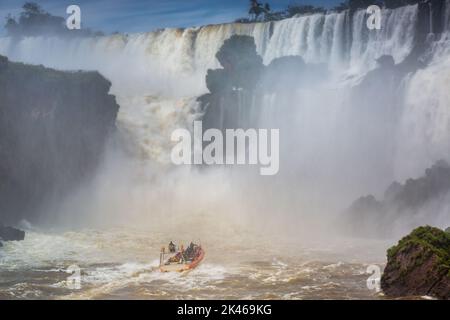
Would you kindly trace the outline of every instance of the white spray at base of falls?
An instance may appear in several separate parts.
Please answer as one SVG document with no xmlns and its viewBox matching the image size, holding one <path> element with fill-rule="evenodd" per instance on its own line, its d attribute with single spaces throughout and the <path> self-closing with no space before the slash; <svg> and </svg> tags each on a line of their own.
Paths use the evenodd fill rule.
<svg viewBox="0 0 450 320">
<path fill-rule="evenodd" d="M 137 211 L 144 211 L 161 200 L 173 211 L 181 212 L 183 207 L 202 207 L 228 214 L 230 199 L 234 199 L 233 210 L 237 210 L 239 200 L 249 203 L 242 211 L 253 210 L 256 215 L 266 211 L 287 212 L 293 216 L 306 211 L 332 210 L 336 208 L 317 208 L 317 202 L 332 203 L 330 196 L 340 197 L 332 190 L 347 189 L 351 191 L 337 202 L 341 205 L 364 193 L 379 192 L 382 185 L 394 178 L 405 179 L 410 176 L 419 175 L 438 158 L 448 158 L 448 150 L 445 138 L 450 136 L 440 115 L 444 114 L 449 100 L 443 89 L 443 82 L 446 78 L 446 68 L 435 79 L 431 67 L 416 74 L 407 85 L 406 105 L 397 137 L 391 137 L 397 144 L 396 155 L 398 170 L 391 176 L 386 176 L 374 186 L 355 184 L 351 187 L 354 171 L 343 148 L 337 146 L 333 131 L 345 130 L 341 108 L 350 89 L 349 84 L 338 81 L 351 74 L 360 77 L 375 67 L 375 59 L 385 54 L 392 55 L 397 64 L 406 58 L 413 48 L 418 11 L 415 5 L 392 10 L 382 10 L 382 31 L 369 31 L 366 26 L 366 15 L 364 11 L 357 12 L 353 17 L 351 34 L 348 12 L 302 16 L 276 22 L 248 24 L 229 24 L 183 29 L 169 29 L 148 33 L 90 38 L 66 39 L 39 37 L 22 39 L 14 44 L 10 38 L 0 38 L 0 52 L 13 60 L 67 70 L 97 70 L 112 82 L 111 93 L 115 95 L 121 107 L 118 118 L 118 127 L 131 144 L 136 146 L 141 158 L 152 160 L 167 166 L 171 148 L 170 134 L 173 129 L 190 127 L 194 118 L 201 116 L 195 98 L 206 92 L 205 77 L 207 68 L 219 68 L 215 55 L 225 40 L 235 34 L 254 36 L 258 51 L 266 64 L 279 57 L 290 55 L 301 55 L 307 63 L 326 63 L 333 72 L 333 80 L 315 89 L 324 91 L 303 92 L 300 97 L 304 108 L 297 108 L 299 101 L 291 101 L 291 108 L 295 113 L 282 116 L 299 121 L 290 132 L 295 140 L 297 134 L 301 143 L 286 146 L 294 156 L 277 179 L 257 185 L 240 175 L 241 169 L 209 178 L 205 184 L 191 182 L 197 177 L 181 174 L 182 183 L 177 183 L 173 175 L 150 179 L 157 191 L 149 195 L 146 186 L 135 186 L 139 205 L 125 204 L 116 199 L 128 192 L 128 178 L 124 178 L 124 186 L 117 186 L 116 193 L 109 191 L 104 198 L 117 196 L 109 202 L 99 201 L 98 211 L 126 211 L 127 206 Z M 219 191 L 214 183 L 235 186 L 226 179 L 235 179 L 243 185 L 230 192 L 225 187 Z M 430 126 L 435 130 L 431 154 L 422 146 L 429 135 Z M 422 86 L 429 78 L 437 80 L 436 86 Z M 199 203 L 195 202 L 203 191 L 208 194 Z M 263 105 L 261 113 L 275 111 Z M 164 215 L 171 211 L 158 204 Z M 243 190 L 253 190 L 243 200 Z M 373 169 L 367 176 L 381 175 Z M 218 209 L 211 198 L 225 207 Z M 329 189 L 325 194 L 319 189 L 325 185 Z M 184 199 L 175 204 L 174 195 Z M 269 114 L 260 114 L 261 118 L 271 119 Z M 420 159 L 415 165 L 411 164 L 411 158 Z M 411 136 L 410 130 L 412 125 L 416 129 Z M 332 179 L 334 183 L 326 183 L 326 179 Z M 347 187 L 339 187 L 343 180 Z M 377 88 L 382 95 L 384 88 Z M 431 98 L 437 103 L 428 103 Z"/>
</svg>

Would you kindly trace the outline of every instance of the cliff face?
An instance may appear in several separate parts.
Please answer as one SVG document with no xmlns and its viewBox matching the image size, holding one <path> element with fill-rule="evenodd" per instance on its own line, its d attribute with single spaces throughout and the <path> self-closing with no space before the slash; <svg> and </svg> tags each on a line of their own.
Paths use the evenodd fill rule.
<svg viewBox="0 0 450 320">
<path fill-rule="evenodd" d="M 384 293 L 390 296 L 419 296 L 428 295 L 443 299 L 450 299 L 450 234 L 439 229 L 427 226 L 415 229 L 412 233 L 405 237 L 395 246 L 388 250 L 388 261 L 381 280 L 381 285 Z"/>
<path fill-rule="evenodd" d="M 64 72 L 48 69 L 41 66 L 32 66 L 10 62 L 4 57 L 0 57 L 0 222 L 13 223 L 24 218 L 33 221 L 42 205 L 49 201 L 59 199 L 81 183 L 85 178 L 92 174 L 98 164 L 108 136 L 115 127 L 115 119 L 119 108 L 114 97 L 108 94 L 111 84 L 97 72 Z"/>
<path fill-rule="evenodd" d="M 306 64 L 301 56 L 286 56 L 274 59 L 270 64 L 264 66 L 262 57 L 257 53 L 255 38 L 248 36 L 234 35 L 227 39 L 215 56 L 223 68 L 213 70 L 209 69 L 205 79 L 209 92 L 198 99 L 204 111 L 203 122 L 205 129 L 214 128 L 223 129 L 246 128 L 256 128 L 260 126 L 257 115 L 252 114 L 252 106 L 262 106 L 265 95 L 270 94 L 276 95 L 275 99 L 279 104 L 294 100 L 295 89 L 299 87 L 305 87 L 327 76 L 327 70 L 322 65 Z"/>
<path fill-rule="evenodd" d="M 425 210 L 430 220 L 437 215 L 437 212 L 428 212 L 428 206 L 433 203 L 436 204 L 433 209 L 445 208 L 447 197 L 450 191 L 450 165 L 446 162 L 441 160 L 425 171 L 424 176 L 416 179 L 409 179 L 403 184 L 396 182 L 393 183 L 386 189 L 383 200 L 378 200 L 372 195 L 359 198 L 346 210 L 344 222 L 351 233 L 359 235 L 382 236 L 390 236 L 392 232 L 393 223 L 402 218 L 406 221 L 413 221 Z"/>
</svg>

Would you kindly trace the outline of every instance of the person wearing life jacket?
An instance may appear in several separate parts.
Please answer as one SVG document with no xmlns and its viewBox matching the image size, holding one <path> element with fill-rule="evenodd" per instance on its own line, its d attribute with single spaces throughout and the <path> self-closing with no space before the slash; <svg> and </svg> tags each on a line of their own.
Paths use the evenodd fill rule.
<svg viewBox="0 0 450 320">
<path fill-rule="evenodd" d="M 175 253 L 176 251 L 176 247 L 175 245 L 171 240 L 168 247 L 169 249 L 170 254 L 171 253 Z"/>
<path fill-rule="evenodd" d="M 186 260 L 192 260 L 194 258 L 195 254 L 195 247 L 196 247 L 194 243 L 192 241 L 184 253 L 184 256 Z"/>
</svg>

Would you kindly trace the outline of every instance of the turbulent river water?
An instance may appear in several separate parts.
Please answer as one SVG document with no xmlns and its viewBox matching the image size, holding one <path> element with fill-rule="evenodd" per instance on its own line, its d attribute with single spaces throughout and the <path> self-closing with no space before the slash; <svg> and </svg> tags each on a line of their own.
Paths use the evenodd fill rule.
<svg viewBox="0 0 450 320">
<path fill-rule="evenodd" d="M 162 241 L 170 238 L 159 230 L 147 230 L 128 228 L 114 228 L 106 231 L 88 230 L 73 232 L 44 233 L 36 231 L 30 232 L 24 242 L 8 243 L 1 254 L 0 299 L 7 299 L 237 299 L 373 299 L 384 298 L 373 290 L 369 290 L 366 282 L 370 275 L 365 272 L 370 264 L 378 264 L 382 269 L 387 241 L 374 241 L 347 239 L 338 244 L 335 240 L 325 243 L 314 243 L 268 239 L 263 234 L 255 235 L 234 229 L 234 233 L 210 235 L 200 239 L 207 253 L 204 261 L 196 270 L 183 274 L 158 272 L 159 252 Z M 66 269 L 75 264 L 81 268 L 80 290 L 73 290 Z M 176 234 L 177 239 L 192 239 L 191 235 Z"/>
<path fill-rule="evenodd" d="M 386 250 L 395 240 L 345 239 L 333 228 L 338 212 L 356 198 L 367 193 L 380 194 L 390 182 L 418 176 L 435 161 L 450 158 L 448 150 L 450 111 L 449 106 L 450 52 L 449 37 L 443 34 L 432 48 L 433 61 L 428 67 L 405 79 L 403 103 L 395 132 L 384 140 L 392 142 L 392 151 L 383 160 L 394 164 L 388 175 L 370 166 L 373 155 L 360 159 L 360 153 L 349 146 L 335 146 L 335 134 L 345 130 L 341 109 L 350 87 L 375 66 L 375 59 L 384 54 L 392 55 L 398 64 L 412 51 L 418 6 L 408 6 L 395 10 L 383 10 L 383 29 L 371 34 L 365 26 L 365 12 L 356 12 L 350 25 L 348 12 L 297 17 L 273 23 L 230 24 L 180 30 L 169 29 L 150 33 L 74 39 L 39 37 L 16 40 L 0 37 L 0 53 L 12 60 L 66 70 L 98 70 L 112 82 L 111 93 L 115 95 L 120 106 L 117 123 L 122 139 L 136 151 L 133 159 L 108 160 L 92 185 L 72 196 L 53 219 L 35 227 L 26 224 L 27 234 L 24 242 L 7 242 L 0 251 L 0 299 L 84 298 L 103 299 L 128 298 L 170 299 L 199 298 L 239 299 L 246 298 L 275 299 L 375 299 L 384 297 L 367 288 L 367 267 L 373 264 L 384 267 Z M 280 56 L 301 55 L 307 63 L 327 63 L 333 75 L 320 89 L 301 93 L 299 107 L 292 101 L 292 110 L 279 119 L 286 130 L 291 120 L 302 119 L 290 132 L 294 133 L 295 148 L 288 148 L 294 159 L 283 157 L 279 176 L 273 180 L 255 178 L 240 169 L 219 173 L 173 172 L 169 165 L 171 132 L 178 128 L 189 128 L 199 113 L 195 98 L 206 92 L 204 77 L 208 68 L 219 67 L 214 55 L 225 40 L 233 34 L 252 35 L 265 64 Z M 157 270 L 160 248 L 171 240 L 178 242 L 201 241 L 206 250 L 206 258 L 198 268 L 186 274 L 162 274 Z M 81 288 L 75 291 L 67 287 L 67 267 L 77 265 L 81 271 Z M 258 110 L 261 119 L 271 119 L 270 104 Z M 442 228 L 450 223 L 446 213 L 435 224 Z M 383 153 L 374 145 L 374 154 L 383 158 Z M 84 222 L 75 216 L 87 217 Z"/>
</svg>

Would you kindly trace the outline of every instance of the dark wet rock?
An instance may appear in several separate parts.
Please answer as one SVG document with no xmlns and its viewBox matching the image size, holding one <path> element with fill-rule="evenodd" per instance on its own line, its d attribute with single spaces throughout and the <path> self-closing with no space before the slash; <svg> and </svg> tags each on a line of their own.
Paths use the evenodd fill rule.
<svg viewBox="0 0 450 320">
<path fill-rule="evenodd" d="M 355 235 L 363 235 L 367 237 L 371 237 L 374 236 L 373 232 L 368 232 L 369 230 L 372 231 L 369 226 L 373 227 L 380 224 L 380 219 L 384 218 L 384 214 L 386 211 L 385 204 L 381 201 L 377 200 L 373 195 L 367 195 L 358 199 L 346 210 L 345 214 L 346 218 L 344 220 L 345 227 L 348 232 Z"/>
<path fill-rule="evenodd" d="M 4 241 L 20 241 L 24 240 L 25 236 L 25 232 L 21 230 L 12 227 L 8 227 L 0 225 L 0 239 Z"/>
<path fill-rule="evenodd" d="M 450 167 L 446 161 L 439 161 L 434 165 L 425 171 L 425 175 L 423 177 L 416 179 L 408 179 L 403 186 L 393 198 L 392 203 L 401 210 L 404 209 L 414 209 L 432 200 L 449 191 L 450 191 Z"/>
<path fill-rule="evenodd" d="M 215 128 L 221 129 L 241 127 L 249 117 L 248 111 L 258 85 L 265 68 L 262 61 L 262 58 L 258 55 L 254 38 L 249 36 L 235 35 L 226 40 L 217 53 L 216 57 L 222 68 L 213 70 L 208 70 L 206 77 L 206 84 L 210 93 L 204 95 L 198 98 L 204 112 L 203 121 L 204 129 Z"/>
<path fill-rule="evenodd" d="M 418 10 L 419 8 L 418 16 L 416 36 L 416 43 L 424 42 L 430 33 L 436 34 L 440 34 L 445 31 L 444 25 L 445 23 L 444 16 L 445 18 L 445 5 L 446 1 L 440 0 L 430 0 L 426 1 L 414 1 L 418 3 Z"/>
<path fill-rule="evenodd" d="M 399 66 L 395 64 L 394 58 L 390 55 L 382 55 L 376 59 L 377 67 L 366 74 L 362 81 L 359 85 L 355 87 L 356 91 L 359 95 L 363 95 L 367 97 L 373 90 L 374 87 L 382 87 L 388 89 L 390 94 L 385 93 L 382 95 L 391 98 L 393 93 L 397 91 L 398 86 L 400 85 L 400 80 L 405 76 L 405 72 Z M 377 98 L 381 97 L 378 93 Z"/>
<path fill-rule="evenodd" d="M 299 87 L 311 86 L 329 74 L 326 65 L 316 65 L 306 64 L 301 56 L 288 56 L 277 58 L 271 61 L 269 65 L 265 66 L 262 57 L 258 54 L 254 38 L 249 36 L 235 35 L 225 41 L 215 56 L 221 65 L 220 69 L 208 70 L 206 77 L 206 83 L 209 93 L 197 98 L 204 113 L 202 120 L 204 129 L 215 128 L 219 129 L 236 128 L 253 128 L 257 126 L 255 115 L 250 113 L 262 105 L 262 99 L 269 94 L 275 94 L 280 106 L 285 102 L 280 100 L 290 100 L 295 93 L 295 89 Z"/>
<path fill-rule="evenodd" d="M 376 60 L 380 68 L 392 68 L 395 66 L 395 62 L 394 58 L 390 55 L 383 55 L 376 59 Z"/>
<path fill-rule="evenodd" d="M 389 202 L 394 201 L 396 197 L 400 196 L 399 195 L 402 191 L 403 185 L 395 181 L 388 187 L 384 193 L 384 199 Z"/>
<path fill-rule="evenodd" d="M 254 89 L 264 68 L 261 57 L 257 54 L 255 41 L 253 37 L 247 36 L 235 35 L 226 40 L 215 56 L 223 68 L 219 74 L 222 81 L 220 81 L 226 88 L 230 88 L 246 90 L 250 90 Z M 207 77 L 206 81 L 208 86 L 214 90 L 215 86 L 208 85 L 209 81 L 212 77 Z"/>
<path fill-rule="evenodd" d="M 37 66 L 9 62 L 6 58 L 0 57 L 0 218 L 4 223 L 13 224 L 23 219 L 33 222 L 38 219 L 42 207 L 59 201 L 93 174 L 100 161 L 108 138 L 115 129 L 116 115 L 119 107 L 115 101 L 115 97 L 109 94 L 111 83 L 97 72 L 64 72 Z"/>
<path fill-rule="evenodd" d="M 265 82 L 263 86 L 268 90 L 277 88 L 281 85 L 287 83 L 291 85 L 296 84 L 302 74 L 305 73 L 307 66 L 302 57 L 298 56 L 287 56 L 285 57 L 277 58 L 271 61 L 271 63 L 267 66 L 264 74 Z"/>
<path fill-rule="evenodd" d="M 6 57 L 2 56 L 0 56 L 0 72 L 1 72 L 6 69 L 8 63 L 8 59 Z"/>
<path fill-rule="evenodd" d="M 417 228 L 407 236 L 400 240 L 398 244 L 388 250 L 387 257 L 388 261 L 381 280 L 381 287 L 386 295 L 395 297 L 408 296 L 431 296 L 443 299 L 450 299 L 450 234 L 436 228 L 426 226 Z"/>
<path fill-rule="evenodd" d="M 265 69 L 261 80 L 260 87 L 261 91 L 265 93 L 279 93 L 282 95 L 288 94 L 298 88 L 308 87 L 317 83 L 328 75 L 328 70 L 326 64 L 306 64 L 301 56 L 287 56 L 273 59 Z"/>
<path fill-rule="evenodd" d="M 450 165 L 445 161 L 442 160 L 435 163 L 432 167 L 425 170 L 424 176 L 416 179 L 409 179 L 403 184 L 395 182 L 390 185 L 385 192 L 383 200 L 378 200 L 372 195 L 360 198 L 357 200 L 346 210 L 344 222 L 347 226 L 348 231 L 354 234 L 378 236 L 390 235 L 392 224 L 399 218 L 406 218 L 409 220 L 422 212 L 425 207 L 433 202 L 440 203 L 445 203 L 445 196 L 450 193 Z M 434 212 L 427 212 L 428 218 L 432 219 Z"/>
</svg>

